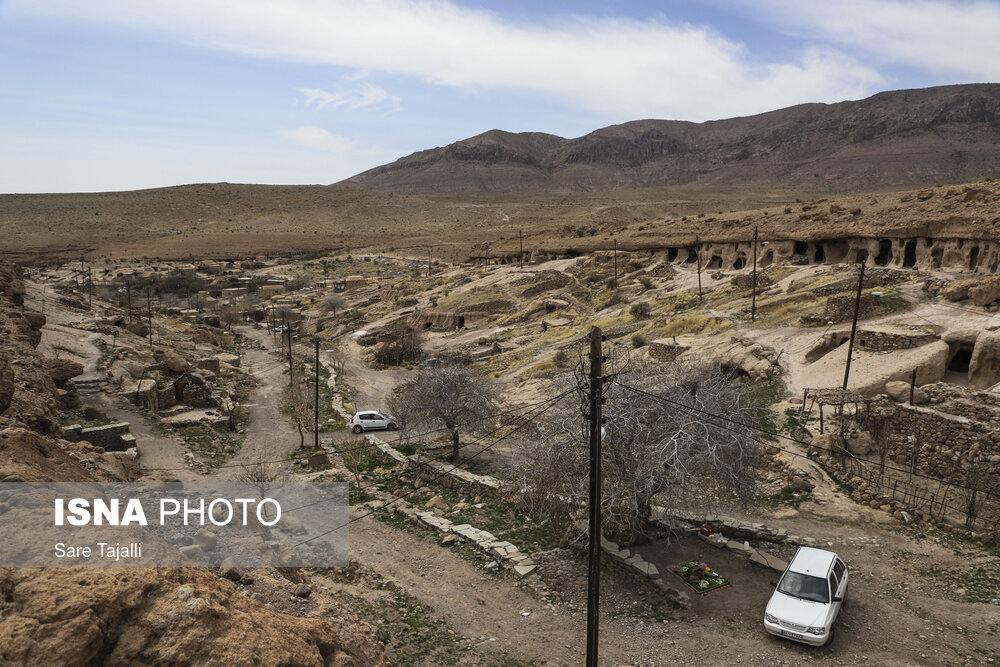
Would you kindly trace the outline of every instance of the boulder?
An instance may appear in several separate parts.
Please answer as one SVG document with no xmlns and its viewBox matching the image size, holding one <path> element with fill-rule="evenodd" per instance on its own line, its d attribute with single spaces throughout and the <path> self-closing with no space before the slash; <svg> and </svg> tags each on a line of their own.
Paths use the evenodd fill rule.
<svg viewBox="0 0 1000 667">
<path fill-rule="evenodd" d="M 190 371 L 190 364 L 179 355 L 174 352 L 170 351 L 163 356 L 162 362 L 167 369 L 175 373 L 186 373 Z"/>
<path fill-rule="evenodd" d="M 978 391 L 986 389 L 1000 381 L 1000 331 L 985 331 L 977 337 L 970 362 L 969 371 L 969 384 L 971 388 Z"/>
<path fill-rule="evenodd" d="M 885 384 L 885 392 L 896 401 L 901 403 L 905 403 L 909 402 L 910 394 L 910 383 L 901 381 L 890 381 Z M 929 397 L 926 391 L 918 387 L 914 391 L 914 404 L 925 404 L 929 401 Z"/>
<path fill-rule="evenodd" d="M 440 495 L 435 495 L 426 502 L 425 505 L 427 507 L 432 508 L 436 507 L 446 511 L 450 508 L 447 503 Z"/>
<path fill-rule="evenodd" d="M 146 324 L 145 324 L 139 320 L 134 320 L 124 327 L 128 331 L 143 338 L 147 337 L 149 334 L 149 330 Z"/>
<path fill-rule="evenodd" d="M 84 370 L 83 365 L 75 361 L 64 359 L 59 359 L 51 358 L 44 361 L 45 366 L 48 373 L 56 385 L 61 387 L 70 379 L 82 374 Z"/>
<path fill-rule="evenodd" d="M 37 330 L 41 329 L 45 325 L 47 320 L 44 314 L 38 312 L 27 310 L 23 310 L 22 315 L 32 329 Z"/>
<path fill-rule="evenodd" d="M 303 583 L 299 583 L 294 589 L 293 593 L 296 597 L 303 598 L 307 598 L 311 595 L 312 591 L 310 587 Z"/>
<path fill-rule="evenodd" d="M 869 432 L 865 431 L 861 431 L 847 439 L 847 450 L 852 454 L 858 456 L 865 456 L 871 452 L 875 446 L 874 440 Z"/>
<path fill-rule="evenodd" d="M 205 551 L 212 551 L 216 549 L 218 545 L 218 537 L 213 533 L 204 529 L 200 529 L 195 533 L 194 540 L 195 544 Z"/>
<path fill-rule="evenodd" d="M 989 277 L 981 280 L 978 285 L 969 289 L 968 294 L 970 300 L 977 306 L 987 306 L 1000 299 L 1000 277 Z"/>
<path fill-rule="evenodd" d="M 975 287 L 980 284 L 980 279 L 969 279 L 952 282 L 942 291 L 941 295 L 949 301 L 959 301 L 968 298 L 970 289 Z"/>
</svg>

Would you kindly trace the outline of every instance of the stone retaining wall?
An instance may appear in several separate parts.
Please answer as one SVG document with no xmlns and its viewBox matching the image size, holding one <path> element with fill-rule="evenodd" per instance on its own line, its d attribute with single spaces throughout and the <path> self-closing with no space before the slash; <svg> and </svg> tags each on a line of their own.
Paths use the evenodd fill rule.
<svg viewBox="0 0 1000 667">
<path fill-rule="evenodd" d="M 130 423 L 121 422 L 102 426 L 83 428 L 79 423 L 64 428 L 64 438 L 72 442 L 87 441 L 108 451 L 123 451 L 136 446 L 135 438 L 130 433 Z"/>
<path fill-rule="evenodd" d="M 887 458 L 908 466 L 915 464 L 917 470 L 938 478 L 956 481 L 963 480 L 965 469 L 974 464 L 987 465 L 994 474 L 1000 474 L 1000 434 L 988 423 L 950 414 L 926 407 L 897 404 L 890 410 L 873 415 L 873 432 L 879 434 L 879 445 L 887 448 Z"/>
</svg>

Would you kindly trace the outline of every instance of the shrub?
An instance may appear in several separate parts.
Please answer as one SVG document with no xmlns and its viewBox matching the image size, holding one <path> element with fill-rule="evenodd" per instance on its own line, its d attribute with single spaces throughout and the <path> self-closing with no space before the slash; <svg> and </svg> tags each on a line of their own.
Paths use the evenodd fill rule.
<svg viewBox="0 0 1000 667">
<path fill-rule="evenodd" d="M 640 319 L 649 317 L 651 315 L 652 309 L 648 302 L 637 302 L 630 307 L 629 312 L 635 318 Z"/>
<path fill-rule="evenodd" d="M 645 290 L 648 290 L 652 288 L 653 284 L 652 280 L 648 277 L 644 276 L 639 279 L 639 281 Z"/>
<path fill-rule="evenodd" d="M 631 338 L 631 342 L 634 348 L 640 348 L 646 346 L 648 343 L 646 336 L 641 333 L 635 333 Z"/>
<path fill-rule="evenodd" d="M 565 350 L 561 349 L 557 351 L 552 360 L 555 365 L 560 368 L 565 368 L 569 366 L 571 362 L 569 355 Z"/>
<path fill-rule="evenodd" d="M 618 281 L 613 278 L 608 278 L 605 282 L 605 286 L 609 289 L 614 289 L 618 287 Z"/>
<path fill-rule="evenodd" d="M 787 214 L 791 214 L 792 212 L 792 208 L 790 207 L 785 207 L 784 209 L 784 213 Z"/>
</svg>

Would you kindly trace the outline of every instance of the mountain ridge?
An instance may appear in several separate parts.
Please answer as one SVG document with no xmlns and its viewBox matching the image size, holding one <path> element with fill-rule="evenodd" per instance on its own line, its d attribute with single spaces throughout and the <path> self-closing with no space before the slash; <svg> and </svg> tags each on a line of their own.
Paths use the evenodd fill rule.
<svg viewBox="0 0 1000 667">
<path fill-rule="evenodd" d="M 446 146 L 423 150 L 361 173 L 337 184 L 414 194 L 458 192 L 512 192 L 527 189 L 543 191 L 593 191 L 697 184 L 716 185 L 816 185 L 832 191 L 849 190 L 859 186 L 892 187 L 972 180 L 1000 168 L 1000 84 L 985 83 L 882 92 L 862 100 L 830 104 L 807 103 L 754 115 L 698 123 L 675 120 L 641 119 L 602 128 L 572 139 L 539 132 L 510 133 L 496 128 Z"/>
</svg>

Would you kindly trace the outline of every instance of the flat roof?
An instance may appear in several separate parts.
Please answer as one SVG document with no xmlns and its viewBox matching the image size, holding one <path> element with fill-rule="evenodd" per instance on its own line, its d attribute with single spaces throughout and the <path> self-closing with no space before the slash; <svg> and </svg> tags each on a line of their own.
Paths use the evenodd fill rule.
<svg viewBox="0 0 1000 667">
<path fill-rule="evenodd" d="M 795 554 L 788 566 L 788 570 L 799 573 L 825 578 L 829 571 L 836 554 L 832 552 L 820 549 L 809 547 L 800 547 Z"/>
</svg>

